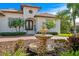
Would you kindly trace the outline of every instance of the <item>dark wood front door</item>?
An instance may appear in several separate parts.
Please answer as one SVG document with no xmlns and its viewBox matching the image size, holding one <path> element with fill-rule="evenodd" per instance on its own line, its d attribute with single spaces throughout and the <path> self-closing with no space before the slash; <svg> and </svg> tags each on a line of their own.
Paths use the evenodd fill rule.
<svg viewBox="0 0 79 59">
<path fill-rule="evenodd" d="M 31 20 L 26 20 L 25 23 L 25 30 L 33 30 L 33 21 Z"/>
</svg>

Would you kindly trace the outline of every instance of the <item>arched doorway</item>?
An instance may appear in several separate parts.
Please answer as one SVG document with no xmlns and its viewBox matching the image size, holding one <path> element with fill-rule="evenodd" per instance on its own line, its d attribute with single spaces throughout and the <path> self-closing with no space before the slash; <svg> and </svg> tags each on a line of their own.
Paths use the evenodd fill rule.
<svg viewBox="0 0 79 59">
<path fill-rule="evenodd" d="M 35 19 L 33 18 L 27 18 L 25 21 L 25 29 L 27 32 L 27 34 L 35 34 L 35 27 L 36 29 L 35 24 Z"/>
<path fill-rule="evenodd" d="M 33 30 L 33 20 L 26 20 L 25 23 L 25 30 Z"/>
</svg>

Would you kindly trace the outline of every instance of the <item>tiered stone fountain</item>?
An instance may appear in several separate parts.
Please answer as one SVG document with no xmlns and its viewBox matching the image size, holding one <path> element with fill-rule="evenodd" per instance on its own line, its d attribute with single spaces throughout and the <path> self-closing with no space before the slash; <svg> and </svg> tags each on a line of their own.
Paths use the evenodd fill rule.
<svg viewBox="0 0 79 59">
<path fill-rule="evenodd" d="M 48 30 L 45 24 L 44 23 L 40 31 L 42 33 L 40 34 L 36 34 L 35 36 L 38 40 L 39 38 L 40 43 L 39 46 L 37 50 L 37 54 L 40 56 L 42 56 L 46 55 L 47 50 L 47 46 L 46 43 L 47 39 L 49 39 L 53 36 L 45 33 L 49 32 L 48 31 Z"/>
</svg>

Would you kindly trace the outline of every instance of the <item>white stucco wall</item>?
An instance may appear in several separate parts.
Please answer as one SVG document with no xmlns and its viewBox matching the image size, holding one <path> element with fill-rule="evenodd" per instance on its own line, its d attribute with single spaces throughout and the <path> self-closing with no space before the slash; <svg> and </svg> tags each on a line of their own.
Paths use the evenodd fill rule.
<svg viewBox="0 0 79 59">
<path fill-rule="evenodd" d="M 2 17 L 1 15 L 0 20 L 0 25 L 1 23 L 0 28 L 0 32 L 15 32 L 17 30 L 14 28 L 9 28 L 8 24 L 9 20 L 9 18 L 23 18 L 25 20 L 28 18 L 34 18 L 34 17 L 37 13 L 38 12 L 38 8 L 25 7 L 23 9 L 23 14 L 15 13 L 4 13 L 5 16 Z M 25 30 L 25 28 L 21 28 L 21 30 L 19 31 L 27 32 L 27 34 L 34 34 L 35 33 L 34 29 L 32 30 Z M 31 15 L 29 12 L 29 10 L 32 10 L 33 12 Z M 34 21 L 35 21 L 35 20 L 34 19 Z M 33 25 L 34 25 L 34 24 L 33 23 Z"/>
<path fill-rule="evenodd" d="M 39 32 L 43 23 L 44 21 L 45 23 L 45 18 L 37 17 L 36 20 L 36 32 Z"/>
<path fill-rule="evenodd" d="M 37 13 L 39 9 L 37 8 L 28 7 L 24 7 L 23 10 L 23 16 L 24 20 L 27 20 L 27 18 L 34 18 L 34 17 Z M 35 34 L 34 28 L 33 30 L 27 30 L 27 34 L 32 34 L 30 33 Z M 29 10 L 32 10 L 33 13 L 31 14 L 30 15 Z M 34 19 L 34 21 L 35 21 L 35 20 Z M 33 23 L 33 25 L 34 25 L 34 24 Z"/>
<path fill-rule="evenodd" d="M 5 16 L 0 16 L 0 32 L 15 32 L 16 31 L 15 28 L 9 28 L 8 24 L 9 20 L 9 18 L 22 18 L 22 14 L 18 14 L 12 13 L 14 14 L 10 13 L 5 13 L 4 12 Z M 25 31 L 22 27 L 21 30 L 21 31 Z"/>
<path fill-rule="evenodd" d="M 56 32 L 60 33 L 60 20 L 56 20 L 56 23 L 54 28 L 49 29 L 49 32 Z"/>
<path fill-rule="evenodd" d="M 34 18 L 35 20 L 33 21 L 37 22 L 35 24 L 36 28 L 36 32 L 33 28 L 33 30 L 25 30 L 25 28 L 21 28 L 21 31 L 26 32 L 28 33 L 26 34 L 33 34 L 37 32 L 39 32 L 39 31 L 41 28 L 44 21 L 45 23 L 46 19 L 52 19 L 52 18 L 38 17 L 33 17 L 37 14 L 38 10 L 37 8 L 24 7 L 23 10 L 23 14 L 15 13 L 4 13 L 5 16 L 0 16 L 0 32 L 15 32 L 16 31 L 15 28 L 9 28 L 8 24 L 9 20 L 9 18 L 23 18 L 23 20 L 26 20 L 28 18 Z M 56 22 L 56 26 L 53 28 L 49 29 L 49 32 L 56 32 L 60 33 L 60 20 L 57 20 Z M 29 10 L 32 10 L 33 12 L 31 15 L 29 12 Z"/>
<path fill-rule="evenodd" d="M 23 16 L 25 19 L 28 18 L 35 18 L 33 17 L 37 14 L 38 10 L 37 8 L 25 7 L 23 9 Z M 29 10 L 32 10 L 33 12 L 31 15 L 29 12 Z"/>
<path fill-rule="evenodd" d="M 11 18 L 9 17 L 14 18 L 23 18 L 23 16 L 24 15 L 20 14 L 12 13 L 14 14 L 10 13 L 5 13 L 6 16 L 0 16 L 0 32 L 15 32 L 16 31 L 15 28 L 9 28 L 8 23 L 9 19 L 7 18 Z M 41 29 L 42 23 L 46 21 L 46 19 L 47 19 L 49 18 L 40 17 L 36 17 L 35 19 L 36 21 L 36 25 L 35 23 L 36 27 L 36 31 L 37 32 Z M 49 32 L 56 32 L 60 33 L 60 20 L 57 20 L 56 23 L 55 27 L 50 29 L 49 28 Z M 31 30 L 27 31 L 23 28 L 21 28 L 21 31 L 26 32 L 29 34 L 32 34 L 30 33 L 34 34 L 36 32 L 34 30 Z"/>
<path fill-rule="evenodd" d="M 37 17 L 36 20 L 36 32 L 39 32 L 42 26 L 43 22 L 47 21 L 46 20 L 46 19 L 50 19 L 49 20 L 53 18 L 47 18 L 41 17 Z M 49 32 L 56 32 L 60 33 L 60 20 L 56 20 L 56 24 L 54 28 L 49 29 Z"/>
</svg>

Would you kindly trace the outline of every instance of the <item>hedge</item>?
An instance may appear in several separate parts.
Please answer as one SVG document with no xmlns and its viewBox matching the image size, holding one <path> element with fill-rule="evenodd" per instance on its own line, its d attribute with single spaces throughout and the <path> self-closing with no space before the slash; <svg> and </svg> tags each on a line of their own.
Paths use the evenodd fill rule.
<svg viewBox="0 0 79 59">
<path fill-rule="evenodd" d="M 26 34 L 26 32 L 2 32 L 1 31 L 0 36 L 16 36 L 19 35 L 17 36 L 24 35 Z"/>
<path fill-rule="evenodd" d="M 57 35 L 59 34 L 56 32 L 48 32 L 45 34 Z M 41 32 L 37 32 L 36 34 L 41 34 Z"/>
<path fill-rule="evenodd" d="M 58 34 L 58 36 L 70 37 L 74 35 L 72 34 Z"/>
</svg>

